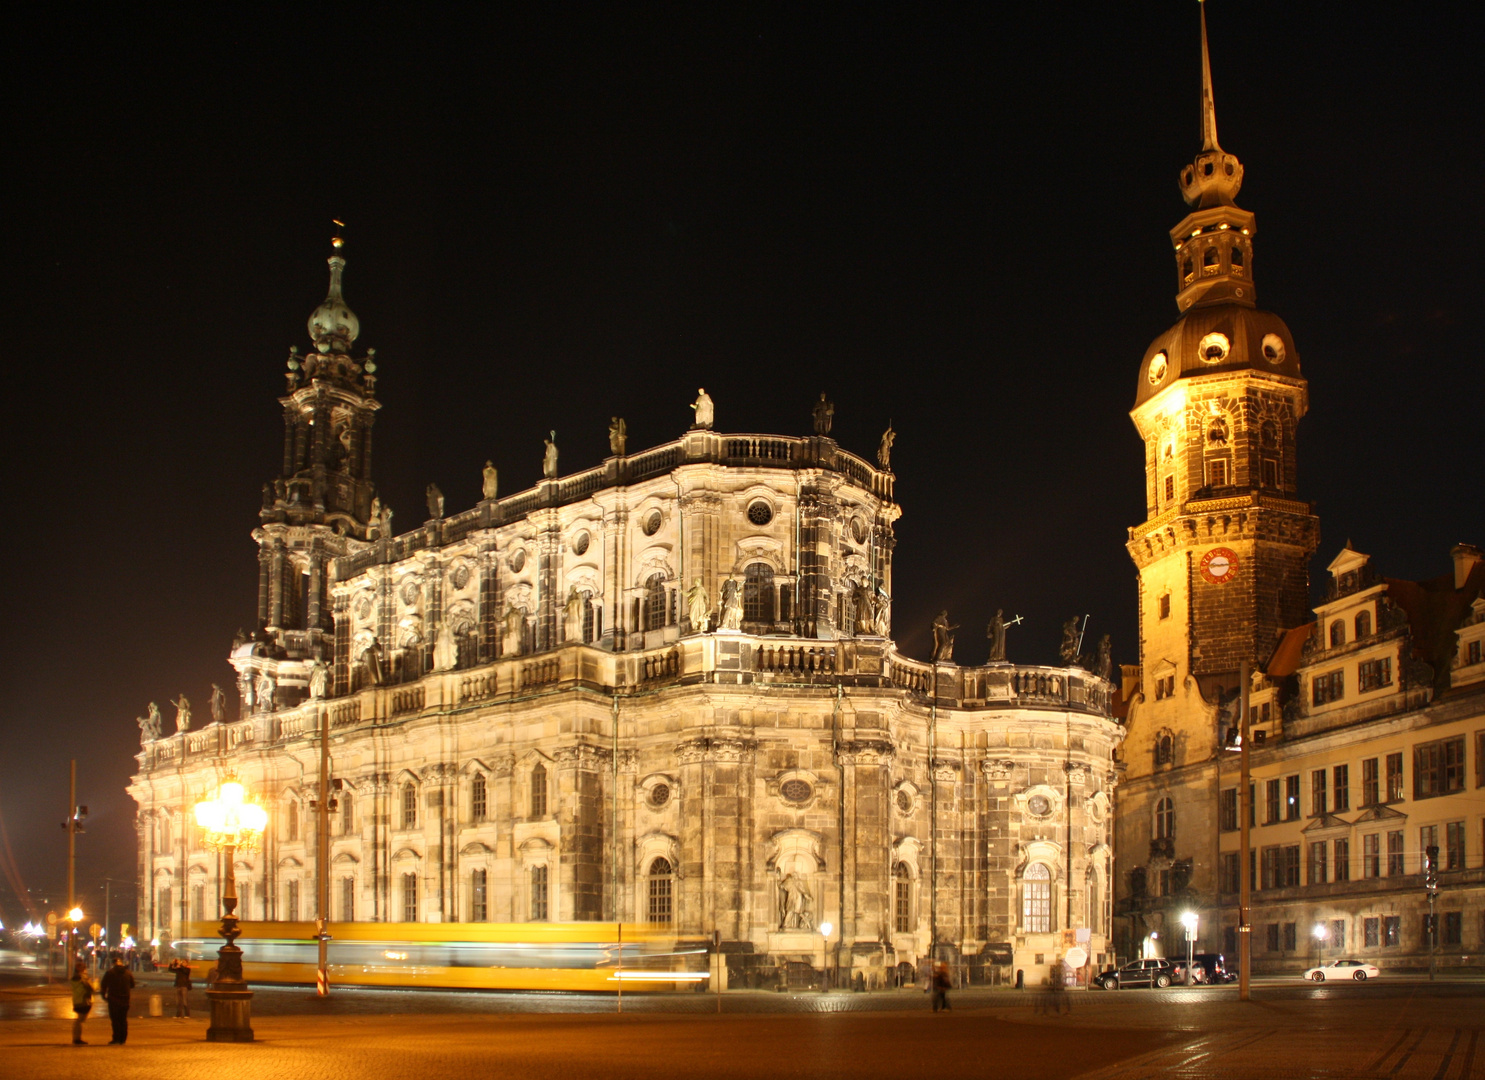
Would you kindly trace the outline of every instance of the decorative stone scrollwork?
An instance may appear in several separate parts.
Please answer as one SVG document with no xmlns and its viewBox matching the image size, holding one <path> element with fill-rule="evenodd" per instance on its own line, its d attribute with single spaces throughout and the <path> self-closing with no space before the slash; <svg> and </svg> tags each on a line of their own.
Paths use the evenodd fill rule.
<svg viewBox="0 0 1485 1080">
<path fill-rule="evenodd" d="M 1015 761 L 1008 759 L 995 759 L 982 762 L 982 770 L 987 779 L 994 780 L 1010 780 L 1015 767 Z"/>
</svg>

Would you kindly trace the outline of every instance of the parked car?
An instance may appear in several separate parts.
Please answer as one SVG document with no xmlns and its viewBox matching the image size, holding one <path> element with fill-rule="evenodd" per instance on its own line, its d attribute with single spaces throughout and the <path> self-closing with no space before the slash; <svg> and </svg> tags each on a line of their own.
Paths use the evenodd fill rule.
<svg viewBox="0 0 1485 1080">
<path fill-rule="evenodd" d="M 1316 982 L 1323 982 L 1329 979 L 1346 979 L 1362 982 L 1380 976 L 1380 969 L 1375 965 L 1356 959 L 1337 959 L 1325 964 L 1307 969 L 1303 973 L 1303 978 Z"/>
<path fill-rule="evenodd" d="M 1130 962 L 1117 969 L 1104 972 L 1098 978 L 1098 982 L 1105 990 L 1114 990 L 1131 987 L 1167 987 L 1179 979 L 1177 969 L 1173 962 L 1163 959 L 1145 959 Z"/>
<path fill-rule="evenodd" d="M 1195 984 L 1220 984 L 1236 981 L 1239 976 L 1235 966 L 1230 971 L 1227 966 L 1224 954 L 1195 954 L 1192 959 L 1192 975 L 1191 982 Z"/>
</svg>

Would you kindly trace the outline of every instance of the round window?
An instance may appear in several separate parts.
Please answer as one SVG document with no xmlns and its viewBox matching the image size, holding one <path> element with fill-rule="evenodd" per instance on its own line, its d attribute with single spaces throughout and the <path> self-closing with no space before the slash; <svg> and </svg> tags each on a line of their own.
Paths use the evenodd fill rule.
<svg viewBox="0 0 1485 1080">
<path fill-rule="evenodd" d="M 468 564 L 460 563 L 455 566 L 450 575 L 450 582 L 455 590 L 462 590 L 468 583 L 471 577 L 471 571 Z"/>
<path fill-rule="evenodd" d="M 659 510 L 653 510 L 644 518 L 641 526 L 643 533 L 647 536 L 653 536 L 660 528 L 662 521 L 662 517 Z"/>
<path fill-rule="evenodd" d="M 1051 804 L 1049 799 L 1045 795 L 1037 794 L 1030 797 L 1027 804 L 1029 812 L 1033 815 L 1039 817 L 1046 817 L 1051 811 Z"/>
<path fill-rule="evenodd" d="M 1155 354 L 1149 365 L 1147 379 L 1153 385 L 1158 385 L 1165 377 L 1168 367 L 1168 360 L 1166 352 L 1162 351 Z"/>
<path fill-rule="evenodd" d="M 802 803 L 808 800 L 812 794 L 812 788 L 809 783 L 801 779 L 791 779 L 782 784 L 780 790 L 782 797 L 788 801 L 796 803 Z"/>
<path fill-rule="evenodd" d="M 649 793 L 649 801 L 652 806 L 657 807 L 663 807 L 668 802 L 671 793 L 669 785 L 662 782 L 652 786 Z"/>
<path fill-rule="evenodd" d="M 420 594 L 420 587 L 418 582 L 414 580 L 404 582 L 399 593 L 404 604 L 410 606 L 416 603 Z"/>
<path fill-rule="evenodd" d="M 1269 363 L 1280 364 L 1285 360 L 1286 350 L 1283 340 L 1276 334 L 1270 333 L 1263 336 L 1262 343 L 1262 350 L 1265 358 Z"/>
<path fill-rule="evenodd" d="M 899 812 L 905 815 L 911 812 L 913 804 L 912 796 L 906 789 L 900 789 L 896 794 L 896 805 Z"/>
<path fill-rule="evenodd" d="M 373 606 L 373 599 L 369 596 L 363 596 L 357 601 L 356 612 L 358 618 L 364 620 L 369 618 L 372 612 Z"/>
<path fill-rule="evenodd" d="M 867 523 L 863 517 L 858 516 L 853 519 L 851 525 L 852 535 L 857 544 L 865 544 L 869 535 Z"/>
<path fill-rule="evenodd" d="M 1230 343 L 1227 336 L 1219 332 L 1212 332 L 1203 337 L 1198 345 L 1198 354 L 1203 362 L 1209 364 L 1215 364 L 1220 363 L 1227 359 L 1230 351 Z"/>
<path fill-rule="evenodd" d="M 572 538 L 571 545 L 571 549 L 575 555 L 584 555 L 590 546 L 590 534 L 585 530 L 579 532 Z"/>
<path fill-rule="evenodd" d="M 518 549 L 509 556 L 508 563 L 510 570 L 514 573 L 520 573 L 524 567 L 526 559 L 526 554 L 524 549 Z"/>
<path fill-rule="evenodd" d="M 773 517 L 773 511 L 770 505 L 765 501 L 760 499 L 749 505 L 747 512 L 748 521 L 757 526 L 764 526 L 770 523 Z"/>
</svg>

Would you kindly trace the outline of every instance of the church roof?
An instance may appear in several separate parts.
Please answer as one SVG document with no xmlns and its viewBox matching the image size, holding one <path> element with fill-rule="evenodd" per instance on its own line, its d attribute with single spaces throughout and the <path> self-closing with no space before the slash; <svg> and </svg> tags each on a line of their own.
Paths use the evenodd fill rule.
<svg viewBox="0 0 1485 1080">
<path fill-rule="evenodd" d="M 1182 378 L 1247 369 L 1257 369 L 1296 379 L 1301 378 L 1299 357 L 1286 323 L 1274 313 L 1233 303 L 1193 308 L 1149 345 L 1140 368 L 1136 399 L 1136 408 Z"/>
</svg>

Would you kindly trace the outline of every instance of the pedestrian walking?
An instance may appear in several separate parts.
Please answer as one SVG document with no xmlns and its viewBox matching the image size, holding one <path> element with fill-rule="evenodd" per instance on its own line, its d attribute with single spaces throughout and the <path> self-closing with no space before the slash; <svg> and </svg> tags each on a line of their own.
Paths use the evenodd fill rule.
<svg viewBox="0 0 1485 1080">
<path fill-rule="evenodd" d="M 948 992 L 951 986 L 951 981 L 948 965 L 942 961 L 936 961 L 932 968 L 930 979 L 932 994 L 932 1011 L 936 1013 L 941 1008 L 947 1012 L 951 1008 L 948 998 Z"/>
<path fill-rule="evenodd" d="M 82 1037 L 82 1027 L 91 1010 L 94 991 L 86 973 L 86 965 L 79 961 L 75 966 L 71 981 L 72 1005 L 75 1016 L 72 1041 L 73 1045 L 87 1045 Z"/>
<path fill-rule="evenodd" d="M 99 989 L 107 1004 L 113 1036 L 109 1045 L 122 1045 L 126 1042 L 128 1031 L 128 1013 L 131 992 L 136 982 L 125 965 L 121 955 L 115 951 L 112 955 L 112 965 L 101 979 Z"/>
<path fill-rule="evenodd" d="M 176 1002 L 176 1018 L 190 1018 L 188 994 L 192 988 L 190 965 L 183 960 L 175 959 L 170 963 L 169 968 L 174 974 L 174 983 Z"/>
</svg>

